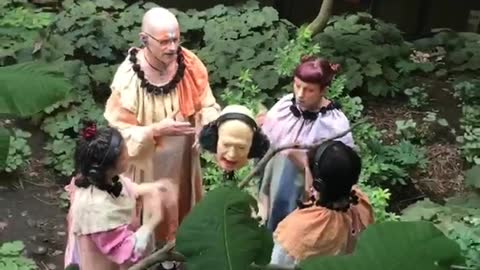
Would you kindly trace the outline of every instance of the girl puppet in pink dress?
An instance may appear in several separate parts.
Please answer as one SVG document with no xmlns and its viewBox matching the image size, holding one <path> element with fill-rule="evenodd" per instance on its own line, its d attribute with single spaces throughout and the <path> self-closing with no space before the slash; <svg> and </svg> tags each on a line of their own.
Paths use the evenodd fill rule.
<svg viewBox="0 0 480 270">
<path fill-rule="evenodd" d="M 123 139 L 119 131 L 113 128 L 106 128 L 97 130 L 94 123 L 90 123 L 83 131 L 75 152 L 75 163 L 78 173 L 70 185 L 71 205 L 68 218 L 69 236 L 67 247 L 65 266 L 78 264 L 81 270 L 115 270 L 126 269 L 143 257 L 150 248 L 152 233 L 155 227 L 162 219 L 162 215 L 158 214 L 140 227 L 131 224 L 137 198 L 148 196 L 159 205 L 169 203 L 166 181 L 138 185 L 126 178 L 121 178 L 117 176 L 126 170 L 128 163 L 128 153 Z"/>
</svg>

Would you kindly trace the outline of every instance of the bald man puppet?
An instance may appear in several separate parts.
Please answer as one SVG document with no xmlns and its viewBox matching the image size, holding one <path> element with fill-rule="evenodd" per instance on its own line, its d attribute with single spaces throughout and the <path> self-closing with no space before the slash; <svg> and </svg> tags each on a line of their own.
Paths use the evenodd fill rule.
<svg viewBox="0 0 480 270">
<path fill-rule="evenodd" d="M 114 76 L 111 86 L 111 94 L 106 104 L 104 116 L 110 125 L 120 130 L 126 142 L 130 160 L 130 169 L 125 176 L 137 183 L 157 181 L 161 179 L 171 179 L 175 202 L 171 208 L 149 207 L 151 203 L 139 201 L 137 207 L 137 215 L 145 223 L 154 211 L 161 211 L 164 217 L 163 221 L 155 231 L 155 241 L 162 242 L 173 240 L 180 222 L 202 196 L 202 186 L 199 153 L 192 147 L 196 140 L 196 135 L 203 125 L 210 122 L 218 117 L 220 110 L 209 84 L 207 70 L 203 63 L 194 53 L 180 45 L 180 31 L 179 24 L 175 16 L 165 8 L 153 7 L 144 14 L 141 31 L 139 35 L 142 46 L 129 49 L 127 58 L 122 62 Z"/>
<path fill-rule="evenodd" d="M 251 158 L 262 158 L 268 150 L 270 145 L 268 139 L 261 131 L 255 122 L 253 114 L 247 107 L 239 105 L 230 105 L 225 107 L 218 118 L 202 128 L 199 139 L 200 144 L 202 148 L 211 153 L 215 154 L 216 160 L 220 168 L 224 170 L 228 178 L 232 178 L 234 172 L 245 166 Z"/>
</svg>

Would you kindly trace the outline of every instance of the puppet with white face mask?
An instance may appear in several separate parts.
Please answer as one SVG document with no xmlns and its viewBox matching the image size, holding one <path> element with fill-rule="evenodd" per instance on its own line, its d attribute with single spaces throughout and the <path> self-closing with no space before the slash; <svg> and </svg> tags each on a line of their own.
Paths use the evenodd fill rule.
<svg viewBox="0 0 480 270">
<path fill-rule="evenodd" d="M 270 144 L 268 138 L 261 132 L 254 119 L 253 113 L 247 107 L 240 105 L 230 105 L 225 107 L 217 119 L 204 126 L 201 131 L 199 141 L 202 148 L 209 152 L 214 154 L 218 165 L 225 173 L 228 179 L 234 179 L 234 172 L 247 165 L 249 159 L 263 157 L 268 150 Z"/>
</svg>

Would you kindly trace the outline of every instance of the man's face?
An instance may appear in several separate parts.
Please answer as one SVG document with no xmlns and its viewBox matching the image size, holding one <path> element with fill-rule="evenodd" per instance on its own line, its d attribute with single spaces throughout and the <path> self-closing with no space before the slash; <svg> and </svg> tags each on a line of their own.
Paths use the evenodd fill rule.
<svg viewBox="0 0 480 270">
<path fill-rule="evenodd" d="M 221 168 L 226 171 L 232 171 L 240 169 L 248 163 L 248 155 L 252 144 L 253 134 L 251 127 L 244 123 L 238 120 L 230 120 L 220 125 L 218 132 L 217 152 L 216 157 L 218 163 Z"/>
<path fill-rule="evenodd" d="M 174 25 L 167 30 L 160 30 L 153 33 L 144 33 L 148 38 L 148 47 L 157 59 L 166 64 L 170 64 L 172 62 L 176 60 L 177 52 L 180 45 L 180 33 L 178 25 Z"/>
</svg>

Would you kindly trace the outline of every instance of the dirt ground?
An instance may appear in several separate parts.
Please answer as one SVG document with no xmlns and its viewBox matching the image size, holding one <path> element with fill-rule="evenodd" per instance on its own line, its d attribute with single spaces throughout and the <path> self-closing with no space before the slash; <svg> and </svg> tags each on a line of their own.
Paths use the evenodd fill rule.
<svg viewBox="0 0 480 270">
<path fill-rule="evenodd" d="M 386 129 L 383 140 L 387 143 L 394 143 L 396 137 L 395 132 L 396 126 L 395 121 L 412 119 L 418 123 L 422 123 L 427 111 L 437 110 L 439 118 L 445 118 L 449 124 L 448 128 L 418 125 L 416 130 L 421 134 L 425 134 L 426 140 L 426 156 L 428 163 L 425 172 L 414 172 L 410 183 L 405 186 L 398 186 L 388 187 L 392 193 L 390 211 L 398 212 L 416 201 L 427 197 L 434 201 L 442 203 L 444 199 L 460 192 L 464 191 L 463 176 L 464 162 L 457 147 L 454 135 L 449 132 L 450 127 L 459 131 L 459 120 L 462 114 L 461 108 L 453 95 L 453 91 L 450 85 L 444 81 L 421 78 L 427 86 L 428 84 L 429 105 L 421 109 L 413 109 L 407 106 L 406 100 L 382 98 L 365 100 L 365 113 L 372 118 L 372 122 L 379 130 Z"/>
<path fill-rule="evenodd" d="M 21 124 L 21 128 L 33 133 L 29 141 L 33 153 L 29 165 L 25 170 L 12 175 L 0 173 L 0 226 L 0 243 L 11 241 L 22 240 L 26 247 L 24 255 L 35 260 L 40 270 L 57 270 L 64 269 L 63 265 L 64 251 L 66 240 L 66 210 L 65 205 L 66 201 L 62 199 L 63 187 L 68 179 L 54 174 L 51 170 L 45 168 L 40 161 L 44 156 L 43 145 L 46 137 L 34 127 Z"/>
<path fill-rule="evenodd" d="M 61 190 L 60 186 L 38 175 L 34 175 L 29 179 L 23 179 L 21 183 L 10 181 L 8 184 L 0 186 L 0 224 L 4 224 L 0 228 L 0 243 L 11 241 L 19 240 L 23 241 L 26 247 L 26 256 L 34 259 L 37 263 L 40 270 L 46 270 L 63 269 L 63 260 L 65 237 L 65 218 L 66 210 L 60 208 L 61 199 L 59 199 Z M 1 182 L 5 182 L 5 178 L 1 177 Z"/>
</svg>

